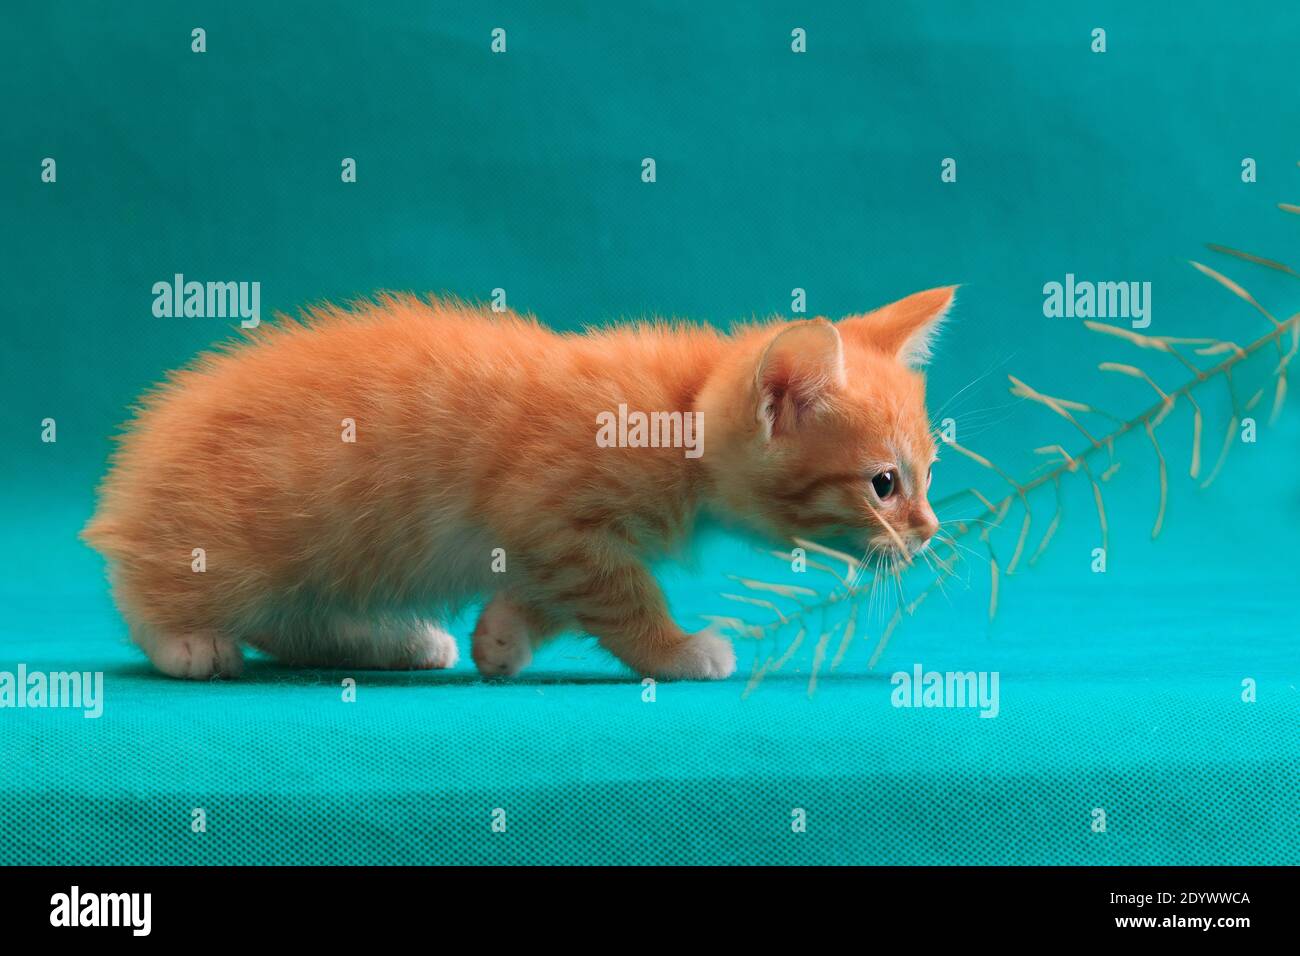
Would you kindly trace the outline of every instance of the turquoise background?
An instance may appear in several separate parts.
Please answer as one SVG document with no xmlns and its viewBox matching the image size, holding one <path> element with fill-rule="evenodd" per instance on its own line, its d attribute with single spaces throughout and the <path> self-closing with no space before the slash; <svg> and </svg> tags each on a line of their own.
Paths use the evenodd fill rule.
<svg viewBox="0 0 1300 956">
<path fill-rule="evenodd" d="M 1185 378 L 1176 364 L 1042 314 L 1042 284 L 1065 277 L 1153 282 L 1153 334 L 1254 339 L 1268 323 L 1186 264 L 1200 259 L 1247 285 L 1278 317 L 1300 310 L 1300 282 L 1205 250 L 1209 241 L 1300 264 L 1300 220 L 1275 208 L 1300 199 L 1295 4 L 941 4 L 485 4 L 6 4 L 0 15 L 2 269 L 0 668 L 104 670 L 106 715 L 0 709 L 0 862 L 454 862 L 1300 863 L 1296 555 L 1300 531 L 1295 400 L 1253 446 L 1238 443 L 1218 483 L 1203 492 L 1186 475 L 1191 420 L 1183 407 L 1160 430 L 1171 468 L 1167 528 L 1153 543 L 1156 466 L 1141 436 L 1119 446 L 1124 465 L 1105 489 L 1112 530 L 1107 574 L 1089 571 L 1098 531 L 1087 486 L 1067 482 L 1062 530 L 1040 564 L 1003 580 L 999 617 L 987 622 L 988 567 L 977 555 L 898 632 L 875 672 L 865 662 L 889 612 L 876 607 L 838 670 L 808 695 L 812 645 L 744 697 L 748 665 L 782 646 L 741 646 L 742 674 L 726 684 L 661 685 L 655 703 L 608 656 L 576 637 L 553 646 L 514 684 L 481 684 L 467 660 L 450 673 L 361 676 L 357 703 L 341 704 L 338 673 L 292 671 L 255 661 L 243 682 L 188 686 L 155 676 L 131 647 L 106 595 L 101 560 L 76 540 L 125 407 L 164 372 L 232 334 L 233 321 L 153 317 L 151 285 L 171 278 L 261 281 L 263 313 L 398 288 L 485 299 L 495 287 L 557 329 L 655 313 L 718 323 L 789 310 L 792 288 L 807 289 L 809 313 L 839 317 L 936 284 L 964 284 L 930 376 L 932 408 L 957 419 L 959 440 L 1018 476 L 1032 473 L 1041 444 L 1079 445 L 1067 423 L 1007 395 L 1005 374 L 1124 415 L 1150 404 L 1146 385 L 1096 372 L 1098 361 L 1139 362 L 1167 386 Z M 680 621 L 734 611 L 727 575 L 781 576 L 781 564 L 722 538 L 662 575 Z M 1001 714 L 891 708 L 889 673 L 924 668 L 1000 671 Z M 998 480 L 949 453 L 935 470 L 935 498 L 974 484 L 1000 497 Z M 1211 464 L 1229 411 L 1221 384 L 1201 395 Z M 1035 542 L 1051 513 L 1051 494 L 1035 497 Z M 508 53 L 490 54 L 489 32 L 507 29 Z M 208 53 L 190 52 L 192 27 L 207 28 Z M 358 160 L 358 183 L 340 182 L 342 157 Z M 208 833 L 190 832 L 191 808 L 207 809 Z M 792 28 L 807 29 L 808 53 L 790 52 Z M 1107 29 L 1107 53 L 1089 52 L 1093 27 Z M 44 417 L 58 420 L 58 443 L 39 441 Z M 39 181 L 45 156 L 58 160 L 58 183 Z M 944 157 L 958 160 L 958 182 L 939 181 Z M 1093 807 L 1107 810 L 1107 833 L 1090 832 Z M 1258 183 L 1240 181 L 1245 156 L 1258 161 Z M 791 809 L 807 810 L 808 832 L 791 832 Z M 1246 394 L 1268 374 L 1263 363 L 1242 379 Z M 1258 681 L 1258 701 L 1240 701 L 1242 679 Z M 640 181 L 645 156 L 657 160 L 657 183 Z M 489 829 L 496 807 L 507 810 L 507 833 Z M 466 658 L 472 615 L 456 625 Z"/>
</svg>

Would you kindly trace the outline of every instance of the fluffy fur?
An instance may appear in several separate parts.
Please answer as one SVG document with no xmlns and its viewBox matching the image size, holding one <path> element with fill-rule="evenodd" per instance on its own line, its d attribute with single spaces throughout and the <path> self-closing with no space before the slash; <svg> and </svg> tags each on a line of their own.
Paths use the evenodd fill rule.
<svg viewBox="0 0 1300 956">
<path fill-rule="evenodd" d="M 529 318 L 450 303 L 389 296 L 345 310 L 327 308 L 256 331 L 245 342 L 202 356 L 147 395 L 122 437 L 85 538 L 109 559 L 114 595 L 135 640 L 163 673 L 192 679 L 239 673 L 244 643 L 302 665 L 392 668 L 447 667 L 456 661 L 456 643 L 436 621 L 450 608 L 478 597 L 487 601 L 473 636 L 473 659 L 486 675 L 512 675 L 528 663 L 536 643 L 566 628 L 585 631 L 638 673 L 670 678 L 724 678 L 735 669 L 731 643 L 708 632 L 686 633 L 673 622 L 645 560 L 680 545 L 701 513 L 714 513 L 772 538 L 852 536 L 863 549 L 913 551 L 923 546 L 938 527 L 925 497 L 933 446 L 919 364 L 954 291 L 935 288 L 863 316 L 748 325 L 727 334 L 711 328 L 644 324 L 558 335 Z M 702 458 L 688 458 L 681 448 L 597 448 L 597 415 L 621 404 L 642 411 L 700 411 L 705 425 Z M 892 468 L 898 492 L 882 500 L 871 478 Z M 355 421 L 355 442 L 343 441 L 344 419 Z M 206 569 L 193 569 L 201 547 Z"/>
</svg>

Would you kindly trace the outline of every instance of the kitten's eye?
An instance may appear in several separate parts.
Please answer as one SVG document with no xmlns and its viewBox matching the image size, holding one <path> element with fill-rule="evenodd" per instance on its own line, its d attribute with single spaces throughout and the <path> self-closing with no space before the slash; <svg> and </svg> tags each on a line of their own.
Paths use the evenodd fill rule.
<svg viewBox="0 0 1300 956">
<path fill-rule="evenodd" d="M 880 499 L 884 500 L 890 497 L 894 493 L 896 483 L 893 471 L 884 471 L 872 478 L 871 481 L 873 488 Z"/>
<path fill-rule="evenodd" d="M 927 490 L 929 489 L 932 483 L 933 475 L 933 468 L 934 467 L 930 466 L 928 471 L 927 480 Z"/>
</svg>

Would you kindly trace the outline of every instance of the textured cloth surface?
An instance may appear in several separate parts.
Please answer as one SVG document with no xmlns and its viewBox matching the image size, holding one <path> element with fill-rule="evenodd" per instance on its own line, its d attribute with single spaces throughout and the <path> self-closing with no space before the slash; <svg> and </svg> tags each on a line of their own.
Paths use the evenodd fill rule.
<svg viewBox="0 0 1300 956">
<path fill-rule="evenodd" d="M 658 862 L 1154 864 L 1300 863 L 1300 766 L 1292 609 L 1264 601 L 1211 604 L 1176 619 L 1162 609 L 1187 582 L 1170 584 L 1120 626 L 1095 594 L 1063 592 L 1044 579 L 1013 594 L 996 634 L 976 636 L 962 596 L 908 622 L 874 673 L 861 646 L 809 696 L 806 653 L 744 695 L 750 648 L 742 646 L 742 676 L 720 684 L 660 684 L 651 704 L 641 685 L 595 646 L 572 638 L 549 647 L 523 677 L 510 683 L 481 683 L 466 660 L 447 673 L 301 672 L 254 660 L 241 682 L 178 683 L 152 674 L 101 594 L 67 595 L 56 607 L 12 597 L 0 668 L 104 670 L 105 714 L 94 720 L 69 710 L 0 710 L 0 824 L 7 835 L 0 863 L 207 863 Z M 894 708 L 889 675 L 917 663 L 936 669 L 997 669 L 1001 677 L 999 715 L 985 720 L 975 710 Z M 683 609 L 715 606 L 717 599 L 673 581 L 670 592 Z M 1257 679 L 1258 701 L 1240 700 L 1243 673 Z M 1070 630 L 1034 623 L 1069 608 Z M 351 675 L 358 681 L 356 703 L 343 703 L 341 681 Z M 190 830 L 194 807 L 206 811 L 207 833 Z M 1226 640 L 1215 619 L 1232 619 L 1237 640 Z M 1092 832 L 1095 808 L 1106 812 L 1106 833 Z M 807 816 L 805 833 L 791 828 L 798 808 Z M 466 652 L 468 620 L 453 628 Z M 492 830 L 496 810 L 504 810 L 505 832 Z"/>
</svg>

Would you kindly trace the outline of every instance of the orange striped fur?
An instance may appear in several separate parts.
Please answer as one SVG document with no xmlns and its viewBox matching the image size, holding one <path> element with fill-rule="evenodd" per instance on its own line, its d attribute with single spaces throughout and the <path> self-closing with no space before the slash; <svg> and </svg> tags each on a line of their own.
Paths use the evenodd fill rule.
<svg viewBox="0 0 1300 956">
<path fill-rule="evenodd" d="M 202 356 L 147 395 L 122 438 L 84 537 L 108 559 L 114 595 L 135 640 L 165 674 L 194 678 L 238 674 L 244 644 L 303 665 L 402 668 L 451 666 L 457 645 L 438 622 L 451 609 L 478 598 L 486 602 L 472 641 L 474 661 L 488 675 L 511 675 L 527 664 L 536 643 L 566 628 L 586 631 L 638 673 L 671 678 L 722 678 L 735 668 L 731 644 L 712 633 L 686 633 L 673 622 L 645 561 L 683 544 L 700 514 L 711 513 L 774 539 L 852 535 L 861 547 L 917 549 L 935 532 L 935 519 L 926 501 L 926 477 L 934 452 L 918 365 L 954 290 L 935 288 L 863 316 L 754 324 L 727 333 L 708 327 L 640 323 L 569 335 L 551 332 L 532 319 L 446 302 L 391 295 L 344 310 L 328 308 L 252 331 L 244 342 Z M 680 447 L 599 447 L 597 417 L 620 406 L 647 412 L 699 412 L 703 422 L 702 455 L 688 458 Z M 885 501 L 876 496 L 870 479 L 887 468 L 897 474 L 898 492 Z"/>
</svg>

